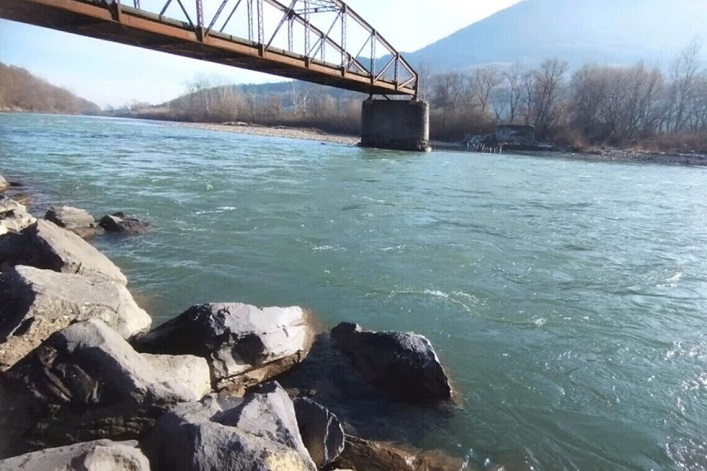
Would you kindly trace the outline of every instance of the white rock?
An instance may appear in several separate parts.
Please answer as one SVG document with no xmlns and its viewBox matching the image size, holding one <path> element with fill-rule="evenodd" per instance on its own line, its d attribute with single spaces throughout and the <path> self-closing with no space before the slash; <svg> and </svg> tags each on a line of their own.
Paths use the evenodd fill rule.
<svg viewBox="0 0 707 471">
<path fill-rule="evenodd" d="M 62 447 L 47 449 L 14 457 L 0 461 L 0 471 L 58 471 L 71 470 L 94 471 L 150 471 L 150 465 L 148 460 L 139 449 L 137 441 L 115 442 L 108 440 L 98 440 L 96 441 L 83 443 Z"/>
<path fill-rule="evenodd" d="M 180 383 L 188 390 L 193 393 L 193 400 L 200 400 L 205 396 L 211 393 L 211 389 L 210 372 L 208 362 L 204 358 L 191 355 L 169 355 L 141 354 L 153 367 L 164 382 L 171 382 Z"/>
</svg>

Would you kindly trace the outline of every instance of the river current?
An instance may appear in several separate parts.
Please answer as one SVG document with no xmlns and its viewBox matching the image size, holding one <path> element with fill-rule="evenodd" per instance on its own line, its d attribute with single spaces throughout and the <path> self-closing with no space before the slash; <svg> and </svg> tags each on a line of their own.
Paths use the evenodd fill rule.
<svg viewBox="0 0 707 471">
<path fill-rule="evenodd" d="M 437 421 L 428 414 L 417 423 L 408 417 L 404 427 L 416 429 L 410 444 L 468 458 L 470 470 L 503 465 L 506 470 L 707 470 L 707 169 L 581 161 L 558 155 L 539 157 L 438 152 L 416 154 L 208 131 L 143 121 L 22 114 L 0 114 L 0 174 L 28 185 L 35 197 L 34 212 L 40 214 L 51 203 L 83 207 L 96 216 L 120 210 L 151 222 L 154 230 L 139 237 L 97 239 L 96 244 L 121 267 L 137 300 L 159 324 L 198 302 L 240 301 L 258 305 L 300 305 L 311 309 L 325 329 L 347 319 L 372 329 L 414 331 L 429 337 L 453 380 L 461 407 Z"/>
</svg>

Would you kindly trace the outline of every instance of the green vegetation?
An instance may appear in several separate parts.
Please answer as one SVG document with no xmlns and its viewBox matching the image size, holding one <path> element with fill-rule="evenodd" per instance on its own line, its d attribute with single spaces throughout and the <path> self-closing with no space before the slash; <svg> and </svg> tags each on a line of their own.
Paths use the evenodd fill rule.
<svg viewBox="0 0 707 471">
<path fill-rule="evenodd" d="M 101 110 L 96 104 L 81 98 L 64 89 L 54 86 L 43 80 L 34 76 L 25 69 L 0 63 L 0 111 L 25 111 L 51 113 L 76 114 L 96 114 Z"/>
</svg>

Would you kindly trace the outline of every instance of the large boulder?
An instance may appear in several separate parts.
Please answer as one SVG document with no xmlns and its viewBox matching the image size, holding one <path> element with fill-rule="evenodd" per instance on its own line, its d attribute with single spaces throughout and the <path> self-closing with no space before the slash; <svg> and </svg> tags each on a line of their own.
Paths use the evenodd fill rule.
<svg viewBox="0 0 707 471">
<path fill-rule="evenodd" d="M 125 287 L 107 279 L 98 278 L 94 279 L 25 266 L 17 266 L 0 275 L 0 343 L 0 371 L 7 369 L 39 345 L 52 334 L 64 328 L 74 321 L 82 321 L 93 318 L 100 319 L 117 331 L 125 339 L 148 330 L 151 324 L 151 317 L 136 304 L 130 293 Z"/>
<path fill-rule="evenodd" d="M 38 220 L 36 225 L 30 226 L 27 230 L 33 242 L 39 251 L 43 259 L 41 268 L 46 268 L 65 273 L 77 274 L 95 278 L 106 278 L 127 286 L 127 279 L 116 265 L 94 247 L 73 232 L 64 229 L 49 221 L 43 220 Z"/>
<path fill-rule="evenodd" d="M 31 422 L 15 427 L 16 440 L 4 449 L 7 456 L 103 438 L 118 440 L 141 439 L 153 428 L 159 417 L 175 403 L 193 400 L 195 396 L 174 377 L 169 382 L 140 354 L 136 352 L 120 335 L 97 318 L 73 324 L 61 331 L 54 334 L 0 377 L 5 386 L 7 400 L 4 408 L 18 417 L 31 417 Z"/>
<path fill-rule="evenodd" d="M 97 225 L 93 217 L 86 210 L 67 206 L 51 206 L 45 214 L 44 219 L 52 222 L 58 226 L 69 230 L 75 233 L 84 239 L 88 239 L 104 232 L 103 228 Z"/>
<path fill-rule="evenodd" d="M 18 456 L 0 461 L 0 471 L 52 471 L 65 470 L 88 471 L 150 471 L 150 465 L 148 460 L 141 452 L 136 441 L 118 442 L 113 442 L 109 440 L 99 440 L 38 451 Z"/>
<path fill-rule="evenodd" d="M 17 234 L 36 222 L 36 219 L 29 213 L 24 205 L 13 199 L 5 198 L 0 198 L 0 236 L 10 233 Z"/>
<path fill-rule="evenodd" d="M 395 396 L 405 400 L 426 402 L 452 399 L 452 391 L 447 377 L 429 340 L 423 336 L 410 332 L 373 332 L 362 329 L 358 324 L 342 323 L 332 329 L 331 334 L 340 349 L 349 355 L 356 370 L 371 384 Z"/>
<path fill-rule="evenodd" d="M 304 444 L 318 468 L 322 468 L 336 460 L 345 448 L 345 439 L 343 427 L 336 416 L 323 406 L 308 398 L 303 397 L 293 400 L 299 428 Z"/>
<path fill-rule="evenodd" d="M 123 212 L 118 212 L 110 215 L 106 215 L 99 220 L 100 227 L 109 233 L 123 234 L 128 235 L 134 235 L 141 234 L 149 230 L 150 224 L 133 217 L 125 215 Z"/>
<path fill-rule="evenodd" d="M 198 471 L 207 470 L 232 471 L 313 471 L 317 468 L 308 454 L 300 435 L 292 402 L 285 391 L 276 383 L 270 383 L 246 395 L 245 399 L 236 405 L 222 404 L 215 400 L 207 401 L 203 404 L 190 403 L 176 406 L 173 410 L 163 415 L 146 441 L 144 447 L 156 471 Z"/>
<path fill-rule="evenodd" d="M 276 307 L 260 308 L 245 304 L 225 303 L 221 304 L 201 304 L 192 307 L 179 316 L 157 327 L 146 334 L 135 339 L 134 344 L 138 350 L 148 353 L 179 354 L 191 354 L 206 358 L 211 366 L 212 382 L 215 389 L 228 389 L 231 393 L 240 394 L 250 387 L 281 373 L 304 359 L 311 345 L 313 334 L 307 313 L 299 307 Z"/>
<path fill-rule="evenodd" d="M 74 405 L 80 408 L 113 405 L 122 403 L 159 404 L 193 400 L 193 395 L 177 382 L 166 382 L 164 376 L 159 374 L 147 360 L 134 350 L 121 336 L 102 321 L 95 318 L 73 324 L 51 336 L 37 348 L 7 371 L 6 375 L 12 383 L 21 385 L 42 403 Z"/>
</svg>

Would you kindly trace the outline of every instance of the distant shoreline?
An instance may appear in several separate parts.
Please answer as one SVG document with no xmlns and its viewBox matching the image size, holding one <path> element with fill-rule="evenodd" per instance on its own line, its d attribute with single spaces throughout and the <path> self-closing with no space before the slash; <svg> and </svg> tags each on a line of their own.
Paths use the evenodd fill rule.
<svg viewBox="0 0 707 471">
<path fill-rule="evenodd" d="M 667 165 L 700 166 L 707 166 L 707 155 L 698 153 L 688 153 L 682 154 L 649 152 L 626 149 L 613 149 L 606 149 L 581 151 L 573 150 L 553 151 L 536 154 L 532 152 L 510 152 L 510 154 L 531 156 L 539 155 L 546 156 L 561 152 L 562 158 L 571 158 L 577 160 L 609 162 L 653 163 Z M 302 128 L 278 126 L 268 126 L 245 123 L 223 124 L 176 122 L 169 122 L 173 125 L 198 129 L 273 137 L 309 140 L 352 146 L 358 145 L 360 138 L 351 136 L 332 134 L 313 128 Z M 461 152 L 478 153 L 467 151 L 466 147 L 459 143 L 435 141 L 431 143 L 433 150 L 443 150 Z"/>
<path fill-rule="evenodd" d="M 182 127 L 206 130 L 273 137 L 308 140 L 352 146 L 356 145 L 360 142 L 360 138 L 351 136 L 333 134 L 329 134 L 320 130 L 312 128 L 299 128 L 280 126 L 267 126 L 245 123 L 221 124 L 204 123 L 172 122 L 171 124 Z"/>
</svg>

